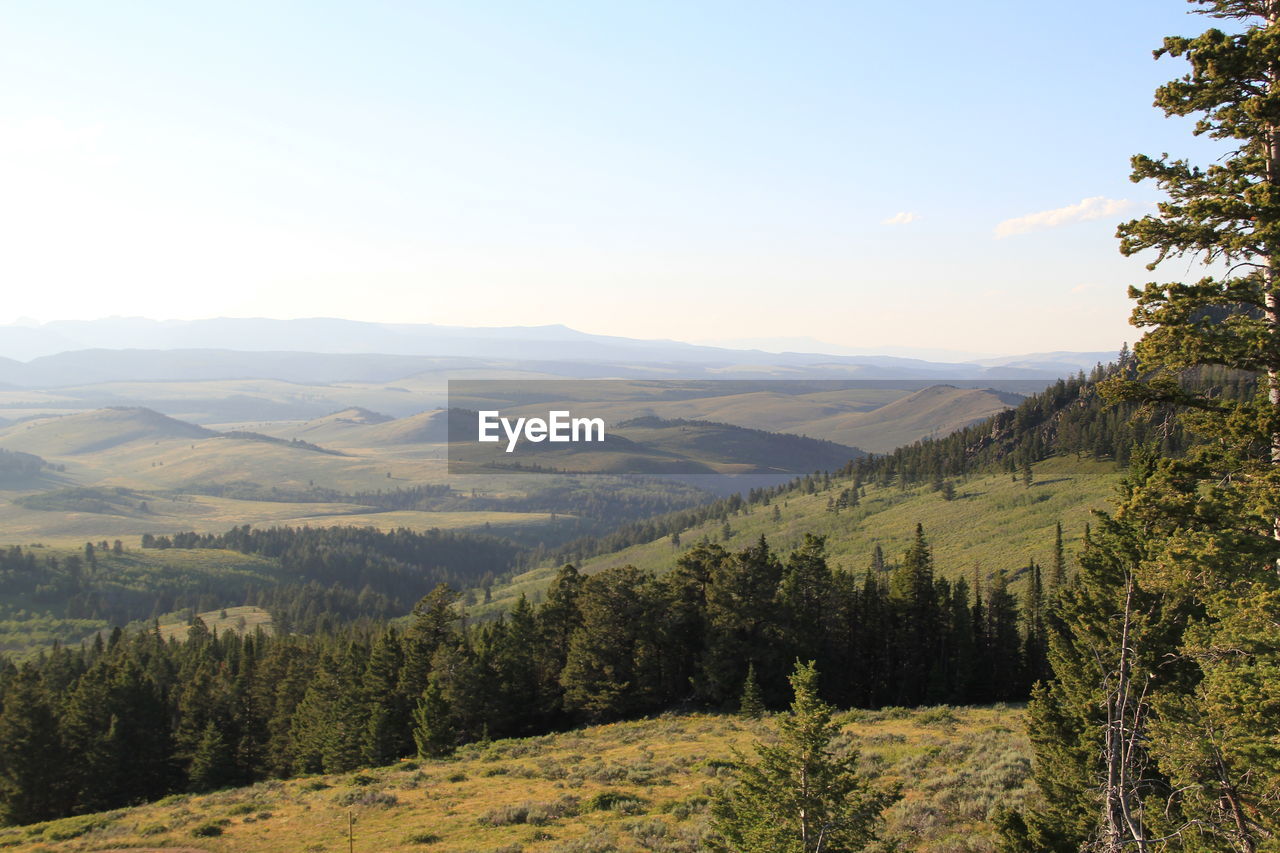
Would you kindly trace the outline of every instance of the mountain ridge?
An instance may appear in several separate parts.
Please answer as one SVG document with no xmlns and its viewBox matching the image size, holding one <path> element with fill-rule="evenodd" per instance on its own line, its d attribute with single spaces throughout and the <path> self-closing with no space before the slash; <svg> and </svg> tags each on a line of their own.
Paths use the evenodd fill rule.
<svg viewBox="0 0 1280 853">
<path fill-rule="evenodd" d="M 711 371 L 753 375 L 762 368 L 814 376 L 836 373 L 863 378 L 975 379 L 984 377 L 1057 379 L 1110 357 L 1110 353 L 1048 353 L 990 359 L 989 363 L 933 361 L 890 355 L 856 355 L 825 352 L 777 352 L 709 346 L 662 339 L 638 339 L 582 332 L 563 325 L 487 327 L 376 323 L 328 318 L 281 320 L 262 318 L 217 318 L 189 321 L 158 321 L 141 318 L 110 318 L 92 321 L 57 321 L 37 326 L 0 326 L 0 383 L 25 387 L 67 385 L 114 380 L 272 378 L 299 381 L 386 381 L 443 366 L 429 359 L 449 359 L 449 367 L 480 366 L 497 361 L 553 366 L 551 372 L 569 376 L 640 375 L 639 366 L 662 364 L 696 376 Z M 603 374 L 591 367 L 607 366 Z"/>
</svg>

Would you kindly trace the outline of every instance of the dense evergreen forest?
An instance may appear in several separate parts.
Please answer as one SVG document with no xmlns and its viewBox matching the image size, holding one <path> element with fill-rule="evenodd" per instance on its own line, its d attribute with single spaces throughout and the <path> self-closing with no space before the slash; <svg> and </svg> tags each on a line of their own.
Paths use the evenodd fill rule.
<svg viewBox="0 0 1280 853">
<path fill-rule="evenodd" d="M 365 620 L 314 635 L 213 635 L 197 621 L 185 642 L 161 642 L 158 633 L 115 634 L 84 649 L 58 648 L 25 665 L 0 667 L 0 815 L 18 823 L 110 808 L 179 791 L 200 791 L 272 776 L 347 770 L 412 754 L 440 755 L 472 739 L 530 734 L 678 708 L 736 708 L 744 693 L 779 708 L 788 700 L 786 677 L 798 657 L 843 675 L 827 680 L 826 698 L 845 707 L 1025 699 L 1032 683 L 1046 676 L 1046 613 L 1066 571 L 1061 556 L 1050 569 L 1048 593 L 1033 565 L 1034 584 L 1020 605 L 998 576 L 986 589 L 934 577 L 926 533 L 918 529 L 912 547 L 891 565 L 875 552 L 862 578 L 830 570 L 817 536 L 786 556 L 775 553 L 765 540 L 735 553 L 705 542 L 682 554 L 673 570 L 657 577 L 626 567 L 583 577 L 572 565 L 562 568 L 540 606 L 521 601 L 509 615 L 487 624 L 469 625 L 452 589 L 442 584 L 421 599 L 403 629 Z M 290 548 L 268 532 L 260 537 L 241 531 L 219 546 Z"/>
<path fill-rule="evenodd" d="M 520 547 L 496 537 L 440 530 L 381 532 L 364 527 L 251 529 L 242 526 L 220 535 L 185 533 L 169 536 L 143 536 L 143 549 L 224 549 L 270 558 L 256 571 L 199 572 L 159 566 L 135 568 L 129 573 L 104 571 L 103 567 L 125 552 L 122 541 L 86 543 L 82 553 L 59 556 L 16 546 L 0 551 L 0 598 L 11 605 L 52 612 L 56 618 L 105 620 L 118 626 L 185 609 L 196 611 L 247 603 L 270 609 L 285 631 L 313 631 L 359 617 L 389 618 L 406 614 L 415 602 L 441 582 L 460 587 L 482 587 L 511 567 Z"/>
</svg>

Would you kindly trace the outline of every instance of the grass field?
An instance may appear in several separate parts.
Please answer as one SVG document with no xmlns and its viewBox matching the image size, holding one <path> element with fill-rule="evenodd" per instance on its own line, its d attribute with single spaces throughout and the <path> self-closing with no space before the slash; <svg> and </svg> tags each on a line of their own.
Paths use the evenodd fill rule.
<svg viewBox="0 0 1280 853">
<path fill-rule="evenodd" d="M 870 486 L 858 507 L 835 514 L 827 510 L 827 502 L 844 484 L 810 495 L 794 495 L 769 507 L 753 506 L 750 513 L 729 518 L 731 534 L 725 541 L 721 522 L 711 522 L 682 532 L 680 549 L 665 538 L 587 560 L 581 568 L 588 572 L 629 564 L 660 573 L 671 568 L 680 554 L 705 536 L 732 549 L 744 548 L 764 534 L 773 547 L 786 552 L 802 542 L 805 533 L 827 535 L 829 560 L 834 567 L 860 574 L 867 569 L 875 545 L 880 544 L 888 560 L 896 560 L 912 541 L 916 524 L 921 523 L 933 548 L 936 572 L 943 577 L 971 576 L 976 565 L 984 578 L 1003 568 L 1014 581 L 1032 558 L 1044 565 L 1052 559 L 1055 524 L 1061 521 L 1068 555 L 1078 548 L 1092 509 L 1105 509 L 1114 493 L 1119 476 L 1113 463 L 1057 456 L 1034 465 L 1034 483 L 1029 488 L 1007 474 L 986 475 L 957 483 L 956 499 L 949 501 L 926 485 L 905 490 Z M 519 575 L 508 584 L 495 586 L 491 603 L 475 611 L 479 613 L 509 608 L 522 593 L 535 599 L 557 569 L 547 565 Z M 774 521 L 773 506 L 777 507 L 781 518 Z"/>
<path fill-rule="evenodd" d="M 315 853 L 348 849 L 348 819 L 354 817 L 353 850 L 374 853 L 427 850 L 437 853 L 605 853 L 609 851 L 695 852 L 708 827 L 707 798 L 729 778 L 734 749 L 751 756 L 751 743 L 771 737 L 773 722 L 692 713 L 610 725 L 539 737 L 471 745 L 449 760 L 413 761 L 352 773 L 271 782 L 201 796 L 175 795 L 154 804 L 0 831 L 0 847 L 17 851 L 194 850 L 232 853 Z M 1017 806 L 1029 795 L 1029 747 L 1022 729 L 1022 710 L 993 707 L 845 712 L 842 743 L 860 749 L 862 769 L 885 783 L 902 783 L 904 798 L 887 812 L 883 843 L 869 850 L 938 852 L 995 850 L 991 818 L 997 806 Z"/>
<path fill-rule="evenodd" d="M 271 634 L 272 624 L 270 614 L 265 610 L 252 606 L 236 606 L 196 614 L 209 630 L 220 635 L 229 632 L 240 634 L 252 634 L 258 630 Z M 172 639 L 185 640 L 190 627 L 186 620 L 169 622 L 161 621 L 158 627 L 161 637 L 166 641 Z"/>
</svg>

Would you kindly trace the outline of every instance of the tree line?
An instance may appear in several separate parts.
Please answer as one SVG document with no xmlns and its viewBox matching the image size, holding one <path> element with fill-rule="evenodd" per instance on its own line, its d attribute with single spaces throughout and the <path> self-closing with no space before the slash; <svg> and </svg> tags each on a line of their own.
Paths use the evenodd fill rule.
<svg viewBox="0 0 1280 853">
<path fill-rule="evenodd" d="M 24 452 L 0 449 L 0 483 L 15 485 L 25 483 L 39 475 L 49 464 L 39 456 Z"/>
<path fill-rule="evenodd" d="M 271 777 L 384 764 L 409 754 L 441 755 L 471 740 L 531 734 L 679 708 L 738 708 L 744 694 L 769 707 L 784 707 L 789 697 L 787 677 L 796 659 L 813 660 L 828 673 L 822 697 L 840 706 L 1020 700 L 1045 672 L 1044 621 L 1056 570 L 1043 585 L 1039 566 L 1021 603 L 1010 593 L 1000 574 L 978 586 L 936 577 L 926 533 L 919 528 L 910 549 L 890 563 L 878 551 L 860 576 L 830 569 L 821 538 L 811 536 L 790 554 L 778 554 L 763 540 L 735 552 L 705 541 L 690 548 L 670 571 L 658 576 L 626 566 L 585 576 L 570 564 L 560 570 L 538 606 L 522 600 L 502 619 L 470 623 L 455 591 L 442 584 L 420 599 L 404 625 L 363 620 L 317 634 L 214 634 L 195 620 L 185 642 L 162 641 L 157 630 L 114 634 L 80 649 L 57 648 L 27 663 L 0 667 L 0 810 L 7 822 L 25 822 L 121 806 L 178 791 L 201 791 Z"/>
</svg>

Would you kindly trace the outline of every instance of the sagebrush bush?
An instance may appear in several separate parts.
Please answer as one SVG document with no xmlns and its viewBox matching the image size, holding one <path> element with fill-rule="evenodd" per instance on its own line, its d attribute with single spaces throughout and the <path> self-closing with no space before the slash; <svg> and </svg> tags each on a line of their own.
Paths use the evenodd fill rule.
<svg viewBox="0 0 1280 853">
<path fill-rule="evenodd" d="M 585 803 L 585 808 L 590 811 L 614 811 L 623 814 L 633 815 L 643 813 L 648 802 L 632 793 L 606 790 L 593 795 Z"/>
<path fill-rule="evenodd" d="M 62 841 L 74 839 L 92 831 L 103 829 L 112 823 L 111 815 L 87 815 L 85 816 L 61 819 L 48 824 L 43 831 L 43 841 Z"/>
<path fill-rule="evenodd" d="M 341 806 L 359 806 L 387 808 L 398 805 L 398 799 L 395 794 L 379 789 L 362 788 L 337 794 L 334 801 Z"/>
<path fill-rule="evenodd" d="M 555 802 L 527 802 L 499 807 L 489 810 L 477 819 L 480 824 L 490 826 L 500 826 L 522 824 L 539 826 L 577 813 L 578 807 L 577 797 L 566 796 Z"/>
<path fill-rule="evenodd" d="M 228 820 L 223 819 L 221 820 L 208 821 L 192 828 L 190 834 L 194 837 L 214 837 L 222 835 L 224 830 L 224 826 L 230 823 Z"/>
<path fill-rule="evenodd" d="M 411 833 L 405 837 L 402 843 L 408 845 L 429 845 L 437 843 L 441 841 L 442 837 L 435 833 L 424 831 Z"/>
<path fill-rule="evenodd" d="M 592 828 L 585 836 L 563 842 L 552 848 L 552 853 L 617 853 L 620 849 L 617 845 L 615 837 L 605 828 L 596 826 Z"/>
</svg>

